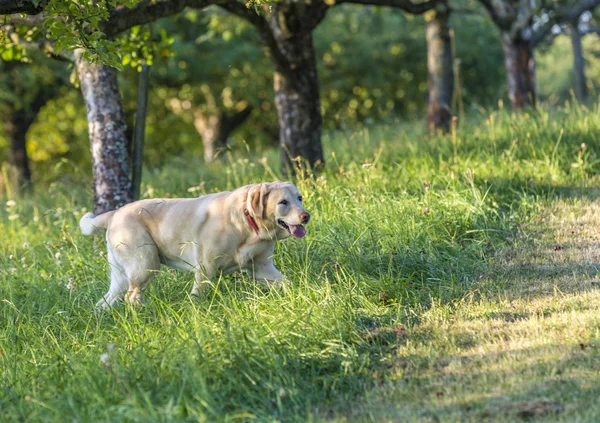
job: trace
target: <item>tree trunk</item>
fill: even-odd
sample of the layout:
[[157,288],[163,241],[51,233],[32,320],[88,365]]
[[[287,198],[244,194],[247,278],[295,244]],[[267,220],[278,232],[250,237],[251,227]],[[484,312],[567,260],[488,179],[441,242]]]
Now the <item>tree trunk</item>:
[[201,135],[204,151],[204,159],[206,163],[211,163],[214,159],[219,149],[225,146],[226,140],[222,138],[221,133],[222,121],[221,116],[214,114],[207,116],[198,109],[194,111],[194,125],[197,131]]
[[204,158],[206,163],[212,162],[216,156],[219,150],[227,146],[227,141],[232,132],[236,130],[250,115],[252,111],[252,106],[246,106],[245,108],[231,115],[224,113],[215,113],[208,116],[199,109],[194,110],[194,125],[198,133],[201,135],[204,149]]
[[536,102],[535,85],[535,61],[532,49],[528,41],[521,38],[513,39],[507,31],[502,34],[502,45],[504,53],[504,59],[509,91],[509,97],[512,107],[517,109],[529,105],[534,106]]
[[118,88],[117,71],[113,68],[107,66],[92,64],[83,58],[81,51],[76,51],[76,65],[82,92],[87,111],[87,116],[91,150],[92,154],[92,168],[94,180],[94,213],[99,214],[115,209],[132,201],[129,162],[126,133],[125,117]]
[[294,30],[302,26],[303,13],[295,13],[295,8],[287,9],[285,5],[272,4],[273,11],[268,20],[275,44],[268,45],[271,57],[275,64],[274,82],[275,102],[279,118],[282,171],[286,174],[288,169],[293,171],[298,164],[295,159],[300,156],[311,167],[318,167],[324,164],[324,160],[321,140],[322,120],[316,60],[311,30]]
[[54,85],[40,87],[37,93],[30,103],[18,105],[12,104],[11,110],[5,118],[5,128],[11,141],[10,163],[14,166],[17,171],[18,180],[17,183],[19,187],[30,188],[32,181],[28,155],[26,145],[26,139],[27,133],[30,127],[35,120],[42,107],[58,92],[58,86]]
[[10,159],[10,163],[16,168],[18,177],[18,186],[28,188],[31,184],[31,173],[29,164],[29,160],[26,148],[26,135],[33,119],[28,119],[23,110],[19,110],[9,114],[5,120],[5,129],[11,141]]
[[145,136],[145,132],[148,98],[148,93],[150,69],[150,65],[142,65],[142,69],[139,76],[138,94],[135,117],[135,133],[133,146],[133,150],[130,149],[130,142],[127,130],[125,133],[127,144],[127,152],[131,152],[132,158],[131,162],[132,170],[131,184],[132,188],[132,196],[134,201],[139,200],[140,196]]
[[584,101],[588,95],[585,72],[585,65],[582,46],[581,35],[578,28],[578,22],[576,21],[570,24],[570,33],[573,53],[575,80],[575,91],[578,101]]
[[449,131],[452,116],[451,105],[454,87],[453,60],[449,21],[450,11],[446,2],[442,2],[435,8],[425,14],[426,26],[426,36],[428,56],[427,60],[428,72],[428,127],[430,133],[434,133],[438,130]]

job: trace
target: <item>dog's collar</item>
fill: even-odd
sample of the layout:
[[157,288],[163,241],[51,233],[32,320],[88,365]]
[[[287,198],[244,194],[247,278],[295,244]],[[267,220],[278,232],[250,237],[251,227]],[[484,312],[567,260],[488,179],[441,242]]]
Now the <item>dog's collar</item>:
[[252,217],[247,209],[244,209],[244,215],[246,216],[249,223],[257,234],[259,233],[259,229],[257,224],[254,218]]

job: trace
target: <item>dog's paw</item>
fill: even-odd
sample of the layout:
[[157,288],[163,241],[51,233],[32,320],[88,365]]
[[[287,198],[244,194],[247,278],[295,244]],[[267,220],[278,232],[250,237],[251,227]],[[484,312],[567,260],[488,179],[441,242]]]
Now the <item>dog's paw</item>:
[[289,284],[289,281],[284,276],[283,278],[275,280],[265,280],[266,283],[268,287],[272,289],[285,290]]
[[209,290],[213,285],[211,281],[205,281],[200,284],[196,284],[193,288],[191,292],[191,295],[195,298],[200,298],[205,296]]
[[134,288],[134,289],[128,291],[128,292],[125,297],[125,300],[126,304],[130,305],[135,307],[144,305],[144,296],[142,290],[138,288]]

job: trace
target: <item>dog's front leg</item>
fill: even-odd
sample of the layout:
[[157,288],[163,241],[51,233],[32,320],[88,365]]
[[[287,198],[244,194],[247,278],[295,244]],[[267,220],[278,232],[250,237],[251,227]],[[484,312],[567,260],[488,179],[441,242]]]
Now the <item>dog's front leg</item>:
[[212,285],[212,281],[215,274],[216,270],[212,268],[199,268],[195,273],[195,280],[193,288],[191,294],[198,297],[204,294],[208,288]]
[[254,262],[254,279],[259,280],[265,280],[270,286],[275,287],[281,287],[285,280],[284,275],[274,266],[273,259],[269,258],[266,263]]

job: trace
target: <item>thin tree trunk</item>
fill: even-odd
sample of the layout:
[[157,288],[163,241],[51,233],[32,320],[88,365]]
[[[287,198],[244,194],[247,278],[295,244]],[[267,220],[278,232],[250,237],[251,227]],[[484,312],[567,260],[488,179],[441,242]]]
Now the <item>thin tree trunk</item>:
[[113,68],[102,65],[91,64],[83,58],[81,51],[76,51],[76,65],[82,92],[87,111],[87,116],[91,150],[92,154],[92,168],[94,179],[94,213],[99,214],[115,209],[132,201],[129,163],[128,146],[124,113],[118,88],[117,71]]
[[194,125],[198,133],[201,135],[204,149],[204,158],[206,163],[212,162],[215,158],[219,150],[227,146],[227,141],[232,132],[236,130],[250,115],[252,111],[252,106],[246,106],[245,108],[231,115],[224,113],[215,113],[208,116],[199,109],[194,110]]
[[28,130],[35,120],[37,115],[44,106],[58,91],[58,86],[53,85],[41,87],[31,102],[17,109],[12,104],[12,112],[8,113],[5,119],[5,128],[11,140],[11,146],[10,163],[16,168],[18,177],[18,182],[19,187],[30,188],[32,183],[29,159],[26,146],[26,139]]
[[451,105],[454,86],[453,60],[449,21],[450,11],[446,2],[442,2],[435,8],[425,14],[426,26],[426,35],[428,55],[427,63],[428,69],[428,127],[430,133],[434,133],[438,130],[449,131],[452,116]]
[[5,120],[5,129],[11,141],[10,159],[10,163],[16,168],[18,177],[18,186],[28,188],[31,184],[31,173],[29,163],[29,159],[26,147],[26,135],[33,119],[28,119],[22,109],[9,114]]
[[578,28],[578,22],[576,21],[570,24],[570,33],[573,53],[575,80],[575,92],[578,100],[583,101],[587,98],[588,94],[585,72],[585,65],[582,46],[581,35]]
[[535,61],[532,49],[528,41],[521,38],[513,39],[505,31],[502,35],[502,45],[504,53],[504,60],[507,77],[509,93],[509,97],[512,107],[517,109],[529,105],[535,105],[536,101],[535,78]]
[[279,120],[282,170],[285,174],[289,169],[293,170],[298,164],[295,160],[298,156],[303,159],[313,168],[324,164],[324,160],[321,140],[322,120],[318,78],[315,53],[311,30],[294,32],[294,28],[302,25],[295,21],[303,18],[301,14],[288,13],[284,5],[272,4],[273,11],[269,18],[269,25],[276,45],[268,46],[276,67],[274,78],[275,101]]
[[132,182],[131,180],[133,201],[139,200],[140,196],[143,160],[143,158],[146,120],[150,65],[143,65],[139,77],[138,96],[135,117],[135,133],[133,151],[129,148],[130,141],[127,137],[128,133],[125,131],[126,140],[128,144],[127,149],[128,152],[132,151]]
[[214,159],[219,149],[225,146],[225,140],[220,136],[222,123],[221,115],[213,114],[207,116],[197,108],[194,112],[194,125],[202,140],[204,152],[204,159],[206,163],[211,163]]

